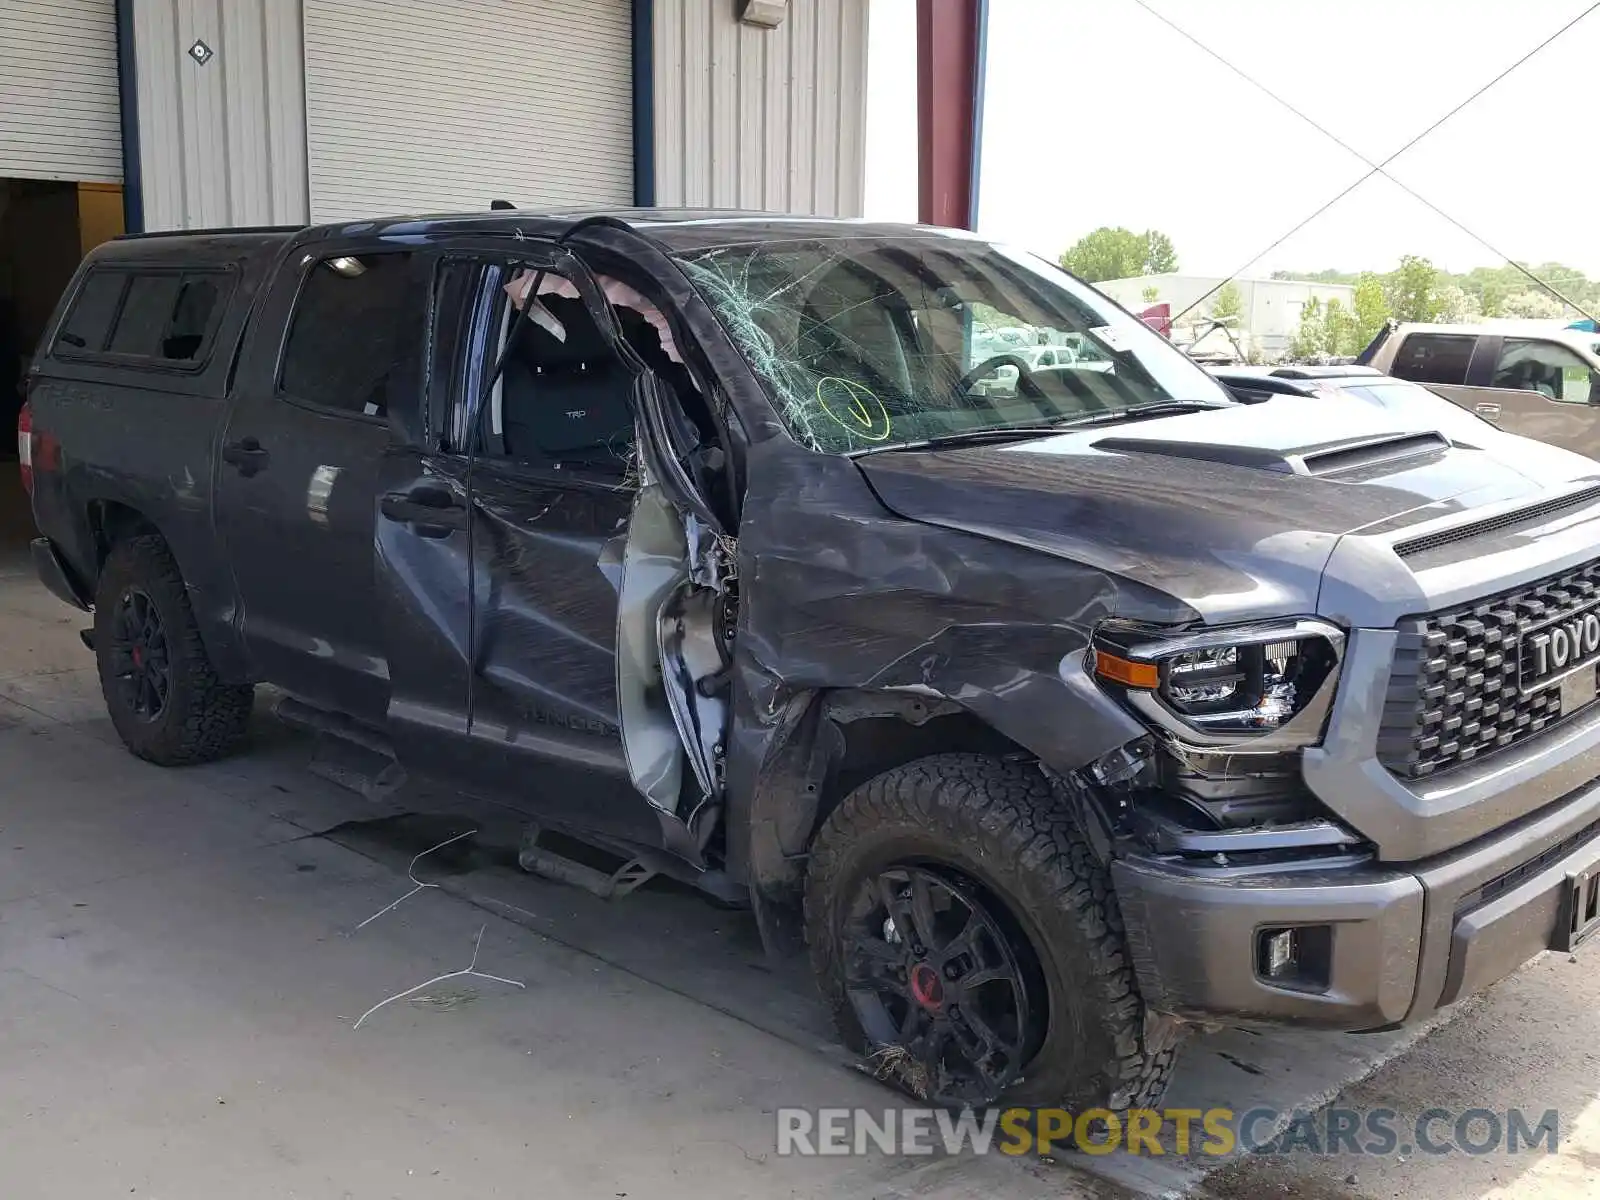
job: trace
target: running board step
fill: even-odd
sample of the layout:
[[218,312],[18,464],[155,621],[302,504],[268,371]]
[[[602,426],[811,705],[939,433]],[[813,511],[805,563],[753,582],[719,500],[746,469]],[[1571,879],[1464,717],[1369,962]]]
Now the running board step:
[[369,748],[330,734],[320,734],[317,739],[315,753],[307,768],[311,773],[358,794],[367,800],[376,803],[389,799],[405,784],[407,776],[405,770],[391,758],[381,756]]
[[385,801],[403,786],[407,778],[405,770],[396,760],[388,741],[381,733],[342,714],[328,712],[291,697],[284,697],[276,707],[276,716],[285,723],[315,734],[316,742],[313,757],[308,767],[311,773],[354,792],[373,802]]
[[614,899],[626,896],[656,876],[658,872],[637,858],[630,859],[610,873],[538,845],[542,830],[537,826],[530,826],[525,833],[518,857],[519,865],[528,872],[550,880],[578,887],[602,899]]

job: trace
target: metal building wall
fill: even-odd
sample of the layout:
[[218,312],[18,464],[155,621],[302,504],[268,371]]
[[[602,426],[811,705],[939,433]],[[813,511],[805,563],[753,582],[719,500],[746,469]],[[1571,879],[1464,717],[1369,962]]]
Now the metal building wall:
[[653,23],[656,202],[660,204],[758,209],[845,216],[860,216],[863,202],[868,0],[791,0],[783,23],[771,31],[739,23],[736,0],[655,0]]
[[311,211],[318,222],[364,215],[484,209],[497,197],[531,208],[626,205],[633,194],[630,0],[304,0]]
[[[140,158],[145,229],[151,230],[236,225],[298,223],[308,219],[301,0],[138,0],[133,4]],[[213,55],[202,65],[187,53],[198,39]]]
[[0,0],[0,176],[120,183],[122,167],[114,11],[111,0]]
[[[736,21],[737,0],[652,0],[653,81],[646,90],[653,112],[654,202],[859,216],[862,209],[868,0],[791,0],[783,23],[771,32]],[[321,52],[305,45],[303,0],[134,0],[133,31],[144,220],[146,229],[299,222],[312,219],[308,159],[306,55]],[[618,120],[590,121],[618,163],[600,187],[566,188],[565,169],[551,172],[564,185],[547,196],[528,185],[511,189],[526,203],[618,203],[631,169]],[[330,114],[345,100],[333,86],[347,63],[329,63],[313,89]],[[596,56],[593,32],[570,43],[616,74],[615,38],[600,37],[607,53]],[[405,152],[391,138],[386,152],[371,151],[373,169]],[[215,53],[203,66],[186,53],[198,38]],[[483,97],[456,95],[450,107],[472,110]],[[586,7],[575,0],[558,0],[562,9],[581,20]],[[440,19],[441,37],[453,39],[452,21]],[[607,21],[624,0],[605,0]],[[493,0],[515,12],[523,0]],[[471,190],[478,204],[487,182]],[[496,135],[499,142],[515,141],[509,131]],[[372,53],[383,59],[380,37]]]

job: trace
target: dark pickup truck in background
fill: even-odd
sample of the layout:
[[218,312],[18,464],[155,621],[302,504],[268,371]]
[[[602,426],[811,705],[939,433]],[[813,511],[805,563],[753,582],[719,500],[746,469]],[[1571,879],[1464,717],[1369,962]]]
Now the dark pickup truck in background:
[[[257,682],[267,681],[414,771],[490,796],[627,860],[751,906],[774,947],[798,912],[840,1034],[903,1088],[941,1102],[1141,1105],[1159,1097],[1184,1028],[1195,1023],[1295,1022],[1354,1031],[1415,1020],[1600,927],[1600,464],[1472,421],[1442,429],[1421,409],[1280,395],[1244,405],[1132,316],[1046,262],[948,230],[726,214],[641,212],[583,217],[507,213],[123,239],[95,250],[71,285],[31,369],[23,427],[44,583],[95,617],[91,640],[111,717],[134,753],[173,766],[226,754],[242,737]],[[995,320],[1095,354],[1045,370],[979,336]]]

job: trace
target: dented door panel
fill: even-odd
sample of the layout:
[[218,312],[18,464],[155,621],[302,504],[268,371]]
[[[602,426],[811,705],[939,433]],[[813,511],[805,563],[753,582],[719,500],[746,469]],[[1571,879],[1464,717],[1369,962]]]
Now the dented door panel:
[[541,745],[551,738],[571,741],[576,748],[592,743],[585,756],[615,763],[618,759],[617,701],[615,684],[616,592],[597,565],[606,542],[624,526],[632,496],[618,484],[595,480],[557,480],[513,472],[499,473],[495,465],[479,464],[476,485],[476,561],[487,590],[478,596],[477,684],[473,718],[481,732],[514,753],[525,738]]
[[[389,731],[399,760],[410,769],[441,771],[467,754],[467,672],[471,633],[467,600],[468,547],[464,482],[449,457],[424,455],[401,449],[390,454],[382,467],[376,524],[376,581],[381,631],[390,663]],[[417,504],[417,494],[425,489],[450,500],[449,506]]]
[[[435,532],[380,515],[379,570],[387,637],[394,665],[390,719],[397,755],[409,769],[450,779],[548,823],[655,846],[663,840],[659,824],[627,777],[618,730],[615,682],[616,593],[598,565],[601,551],[623,522],[631,498],[624,490],[598,484],[539,482],[479,461],[473,468],[472,524]],[[466,459],[459,456],[427,456],[412,474],[419,483],[452,491],[463,517],[467,510]],[[390,494],[404,494],[408,474],[397,470]]]
[[629,781],[620,736],[616,687],[617,592],[599,566],[605,545],[624,527],[633,496],[614,479],[553,478],[479,461],[474,478],[474,558],[478,582],[470,725],[471,771],[483,790],[549,823],[652,845],[661,844],[661,827],[649,805]]
[[474,534],[478,592],[470,748],[475,778],[485,791],[551,824],[604,834],[643,845],[661,845],[670,832],[629,778],[622,748],[616,688],[616,627],[619,595],[599,564],[608,543],[625,529],[633,494],[617,481],[543,477],[480,462],[475,479]]

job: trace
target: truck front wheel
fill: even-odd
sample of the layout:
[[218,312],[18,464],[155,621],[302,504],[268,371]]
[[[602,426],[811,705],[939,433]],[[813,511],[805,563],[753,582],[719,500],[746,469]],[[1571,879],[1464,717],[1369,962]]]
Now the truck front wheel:
[[113,547],[101,571],[95,595],[94,642],[99,676],[109,715],[121,739],[135,755],[161,765],[175,766],[211,761],[233,750],[246,729],[253,702],[253,687],[227,684],[219,679],[207,655],[178,566],[163,538],[148,533],[123,540]]
[[1177,1054],[1177,1027],[1165,1020],[1148,1021],[1129,964],[1110,878],[1037,766],[971,754],[948,754],[921,759],[881,774],[851,793],[830,816],[814,844],[806,892],[806,922],[813,967],[843,1040],[867,1058],[879,1077],[935,1104],[983,1106],[1009,1104],[1121,1110],[1158,1104]]

